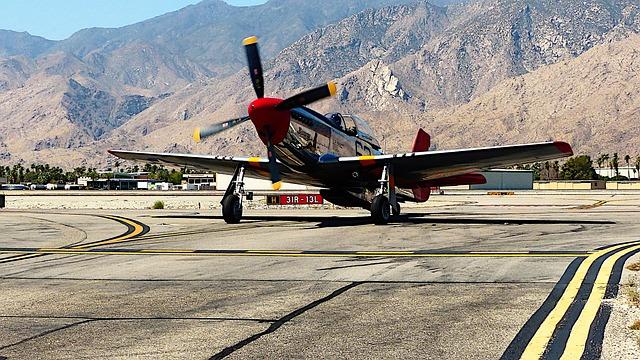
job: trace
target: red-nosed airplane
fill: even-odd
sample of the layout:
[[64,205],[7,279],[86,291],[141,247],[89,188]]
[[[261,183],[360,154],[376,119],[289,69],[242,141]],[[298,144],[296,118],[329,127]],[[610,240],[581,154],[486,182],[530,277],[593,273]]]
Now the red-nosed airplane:
[[223,218],[228,223],[238,223],[242,216],[245,174],[252,177],[271,180],[274,190],[279,190],[283,179],[288,182],[319,187],[321,195],[328,201],[339,206],[359,207],[369,210],[375,224],[387,224],[391,216],[400,214],[400,202],[424,202],[429,199],[431,187],[486,183],[486,178],[475,172],[486,168],[511,166],[515,164],[549,160],[574,155],[571,146],[564,142],[551,142],[439,151],[429,151],[431,137],[421,129],[417,133],[411,153],[384,154],[367,123],[356,115],[333,113],[322,115],[305,106],[336,94],[336,85],[332,82],[286,99],[264,97],[263,72],[256,37],[248,37],[243,42],[247,57],[251,80],[257,97],[249,106],[247,116],[217,124],[205,129],[196,129],[194,133],[195,142],[251,120],[261,140],[267,147],[267,158],[249,157],[236,157],[110,150],[111,154],[126,160],[208,170],[233,176],[221,202]]

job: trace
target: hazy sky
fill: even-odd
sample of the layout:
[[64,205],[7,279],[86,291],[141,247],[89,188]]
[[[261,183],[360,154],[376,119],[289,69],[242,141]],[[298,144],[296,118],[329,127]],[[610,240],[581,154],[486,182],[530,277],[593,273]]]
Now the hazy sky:
[[[137,22],[199,2],[201,0],[0,0],[0,29],[19,31],[26,31],[33,35],[38,35],[49,39],[58,40],[66,38],[76,31],[87,27],[119,27]],[[239,6],[253,5],[266,2],[266,0],[224,0],[228,3]]]

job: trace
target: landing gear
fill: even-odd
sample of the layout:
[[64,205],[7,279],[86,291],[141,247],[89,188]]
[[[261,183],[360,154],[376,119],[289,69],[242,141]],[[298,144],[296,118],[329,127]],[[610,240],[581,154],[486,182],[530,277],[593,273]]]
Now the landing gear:
[[237,195],[231,195],[223,198],[222,203],[222,211],[223,217],[226,223],[230,224],[234,224],[239,223],[242,217],[243,208],[242,207],[241,198]]
[[401,211],[401,208],[399,203],[397,203],[395,207],[392,207],[392,215],[396,217],[400,215]]
[[371,215],[374,223],[378,225],[383,225],[388,223],[392,212],[394,216],[400,215],[400,205],[398,204],[395,189],[395,183],[393,173],[393,169],[391,165],[385,165],[382,172],[381,179],[379,180],[380,186],[376,193],[376,195],[373,199],[371,206]]
[[373,198],[371,209],[371,215],[373,220],[375,224],[379,225],[383,225],[388,223],[390,219],[390,205],[388,199],[383,195],[378,195]]
[[222,208],[222,216],[226,223],[231,224],[239,223],[242,217],[243,208],[242,206],[244,191],[244,164],[240,164],[236,169],[236,170],[221,202]]

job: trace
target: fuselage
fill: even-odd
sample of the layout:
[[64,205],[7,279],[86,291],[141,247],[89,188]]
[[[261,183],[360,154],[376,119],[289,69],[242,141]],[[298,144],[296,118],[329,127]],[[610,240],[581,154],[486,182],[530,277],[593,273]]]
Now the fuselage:
[[[372,135],[372,130],[366,122],[355,115],[341,114],[335,113],[323,115],[304,107],[292,109],[288,132],[283,141],[275,146],[275,150],[279,160],[293,171],[306,174],[312,178],[316,186],[322,187],[321,194],[332,203],[343,206],[368,208],[379,186],[377,182],[371,183],[361,183],[355,178],[351,179],[337,178],[331,174],[323,173],[317,163],[327,161],[340,157],[379,155],[383,154],[380,144]],[[397,193],[411,199],[411,193],[397,188]]]
[[284,164],[294,170],[303,171],[308,171],[322,159],[333,157],[339,157],[369,155],[378,155],[382,153],[379,143],[371,134],[371,130],[365,121],[354,115],[340,114],[336,113],[325,116],[305,107],[291,109],[291,118],[287,135],[282,142],[276,145],[276,150],[279,160]]

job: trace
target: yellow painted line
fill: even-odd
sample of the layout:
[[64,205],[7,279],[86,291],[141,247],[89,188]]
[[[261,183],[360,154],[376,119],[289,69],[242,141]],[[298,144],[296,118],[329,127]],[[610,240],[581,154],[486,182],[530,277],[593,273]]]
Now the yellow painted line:
[[246,160],[250,163],[257,163],[261,162],[261,158],[259,157],[251,157]]
[[640,245],[637,245],[612,255],[605,260],[599,272],[589,297],[579,317],[573,326],[564,352],[560,360],[577,359],[581,358],[585,348],[590,328],[602,303],[611,274],[616,261],[627,254],[640,249]]
[[365,254],[372,255],[408,255],[415,254],[415,252],[411,251],[361,251],[357,251],[356,254],[363,255],[367,255]]
[[599,257],[629,245],[630,244],[622,244],[595,252],[587,257],[580,265],[561,297],[554,308],[548,315],[538,329],[523,352],[521,359],[540,359],[542,356],[552,336],[554,331],[575,298],[590,267]]
[[[23,255],[0,259],[0,263],[7,261],[11,261],[11,262],[20,260],[24,260],[35,257],[39,256],[38,254],[34,254],[24,253]],[[10,253],[13,254],[13,252],[7,252],[6,253]],[[5,253],[5,252],[4,251],[3,254]]]
[[105,245],[112,244],[127,240],[139,235],[144,231],[144,228],[140,225],[128,219],[119,217],[111,216],[105,216],[105,218],[124,222],[134,227],[134,231],[128,234],[108,240],[100,242],[83,245],[78,245],[71,248],[74,249],[83,249],[91,247],[95,247]]
[[192,253],[196,251],[194,250],[182,250],[178,249],[174,250],[170,249],[142,249],[138,252],[145,253],[172,253],[179,254],[188,253]]
[[17,249],[15,250],[7,249],[6,253],[37,254],[81,254],[104,255],[183,255],[206,256],[266,256],[289,257],[371,257],[375,256],[392,257],[414,257],[418,258],[445,257],[494,257],[498,258],[503,257],[578,257],[587,256],[583,253],[552,253],[540,254],[514,253],[508,254],[487,252],[470,254],[466,253],[419,253],[407,251],[389,252],[373,252],[361,251],[342,253],[323,252],[310,253],[306,253],[302,250],[239,250],[235,252],[202,252],[201,250],[179,249],[145,249],[133,250],[109,249],[112,251],[97,251],[93,249],[67,248],[39,248],[33,250]]
[[247,253],[255,253],[259,254],[264,253],[279,253],[292,254],[301,253],[304,251],[302,250],[248,250]]
[[601,200],[596,202],[593,204],[576,206],[571,209],[582,210],[592,209],[595,208],[600,207],[608,203],[610,201],[608,200]]

